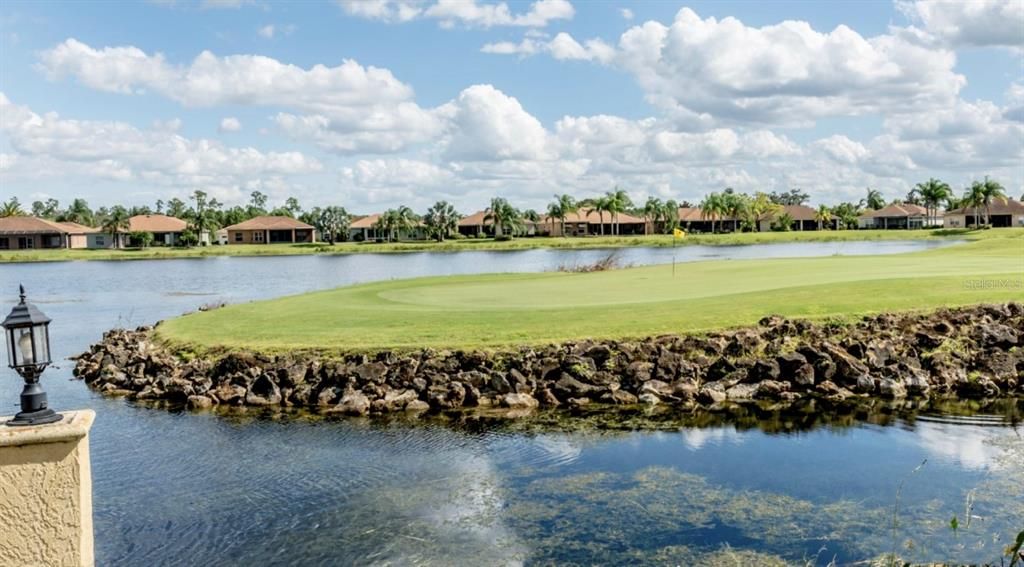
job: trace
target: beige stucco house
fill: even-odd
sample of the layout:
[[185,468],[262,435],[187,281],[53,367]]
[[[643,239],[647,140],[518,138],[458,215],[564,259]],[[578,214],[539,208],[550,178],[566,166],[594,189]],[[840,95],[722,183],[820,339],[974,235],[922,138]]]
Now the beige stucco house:
[[[995,199],[988,208],[989,219],[988,223],[995,227],[1024,227],[1024,204],[1011,198]],[[965,228],[975,226],[985,220],[986,210],[983,206],[976,209],[972,207],[963,207],[947,211],[944,215],[944,226],[950,228]]]
[[0,217],[0,250],[35,249],[88,248],[88,236],[96,232],[93,228],[70,222],[59,222],[28,216]]
[[227,241],[228,245],[247,244],[302,243],[311,243],[316,242],[316,232],[314,227],[293,218],[285,216],[260,216],[225,228],[228,236]]
[[868,211],[858,217],[858,228],[865,229],[914,229],[923,228],[928,222],[928,212],[926,208],[921,206],[907,203],[894,203],[880,209]]

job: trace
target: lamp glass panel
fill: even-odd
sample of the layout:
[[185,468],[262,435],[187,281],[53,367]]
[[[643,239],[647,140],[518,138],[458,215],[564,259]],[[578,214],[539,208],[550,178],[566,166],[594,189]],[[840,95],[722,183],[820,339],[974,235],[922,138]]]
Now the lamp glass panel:
[[36,363],[48,364],[50,361],[50,357],[48,349],[49,344],[48,337],[48,325],[43,324],[33,326],[33,339],[35,354],[35,359]]
[[14,337],[14,329],[5,329],[5,334],[4,341],[6,346],[8,366],[14,366],[17,364],[15,356],[15,351],[13,347]]
[[31,327],[15,328],[15,336],[16,366],[21,366],[35,364],[36,361],[32,338],[32,331]]

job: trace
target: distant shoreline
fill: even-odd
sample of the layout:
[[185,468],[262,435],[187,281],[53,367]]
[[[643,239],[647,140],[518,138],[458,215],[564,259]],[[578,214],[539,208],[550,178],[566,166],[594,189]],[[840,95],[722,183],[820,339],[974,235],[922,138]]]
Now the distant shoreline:
[[9,250],[0,251],[0,263],[22,263],[91,260],[148,260],[234,256],[338,255],[343,254],[490,251],[542,249],[585,249],[703,245],[719,246],[781,243],[906,240],[980,239],[1024,236],[1024,228],[1004,228],[987,230],[947,229],[923,230],[858,230],[824,231],[761,232],[727,234],[692,234],[677,240],[670,235],[575,237],[523,237],[506,241],[473,238],[441,242],[425,241],[409,241],[390,243],[337,243],[247,245],[230,245],[184,248],[107,249]]

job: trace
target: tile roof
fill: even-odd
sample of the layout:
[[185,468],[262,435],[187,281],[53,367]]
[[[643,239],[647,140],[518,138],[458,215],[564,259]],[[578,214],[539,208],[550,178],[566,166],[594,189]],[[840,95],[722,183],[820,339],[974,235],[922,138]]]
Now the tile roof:
[[867,211],[859,216],[859,218],[881,218],[886,217],[891,218],[895,217],[926,216],[927,210],[922,206],[906,203],[899,204],[891,204],[878,210]]
[[[1011,198],[993,199],[988,209],[989,214],[1024,214],[1024,203]],[[945,212],[945,214],[974,214],[974,207],[962,207]],[[979,213],[984,214],[984,207],[979,207]]]
[[494,224],[489,220],[483,220],[487,213],[486,211],[478,211],[470,215],[463,217],[458,224],[460,226],[481,226]]
[[226,227],[227,230],[281,230],[304,229],[313,229],[314,227],[293,218],[285,216],[259,216],[240,223]]
[[[383,213],[375,213],[373,214],[367,215],[350,223],[349,228],[352,229],[370,229],[375,228],[375,225]],[[421,219],[412,224],[417,227],[425,226]]]
[[783,214],[787,214],[795,221],[817,221],[817,210],[809,206],[800,204],[802,205],[783,205],[777,213],[773,214],[766,214],[761,216],[759,220],[767,220],[774,219]]
[[730,221],[734,220],[732,216],[726,215],[715,216],[713,220],[710,216],[706,218],[702,217],[702,209],[699,207],[679,207],[677,218],[681,222],[698,222],[715,220],[716,221]]
[[[565,223],[576,223],[601,224],[601,216],[598,212],[582,209],[574,213],[567,214],[565,218]],[[646,222],[645,219],[625,213],[619,213],[618,218],[619,224],[642,224]],[[611,213],[604,212],[603,224],[611,224],[613,220]],[[543,216],[538,224],[544,224],[552,222],[551,216]],[[561,223],[561,218],[555,218],[554,223]]]
[[375,224],[381,216],[381,213],[375,213],[373,214],[367,215],[350,223],[350,229],[373,229]]
[[167,232],[181,232],[187,229],[187,222],[178,218],[160,214],[150,214],[148,215],[137,215],[129,218],[129,231],[134,232],[152,232],[156,233]]
[[70,233],[69,229],[55,222],[31,216],[14,216],[0,218],[0,234],[59,234]]
[[99,229],[90,227],[73,222],[56,222],[57,225],[64,228],[69,234],[87,234],[100,232]]

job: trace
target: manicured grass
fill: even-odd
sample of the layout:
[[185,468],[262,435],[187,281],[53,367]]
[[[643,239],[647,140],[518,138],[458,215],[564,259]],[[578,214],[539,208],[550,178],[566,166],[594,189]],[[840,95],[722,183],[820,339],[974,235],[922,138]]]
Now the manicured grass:
[[895,255],[700,262],[677,265],[675,277],[666,265],[581,274],[556,273],[484,275],[424,278],[373,283],[260,302],[232,306],[168,321],[157,330],[161,339],[199,349],[244,348],[263,350],[312,349],[338,351],[431,347],[440,348],[494,347],[515,344],[554,342],[584,337],[609,338],[691,332],[750,324],[769,313],[812,318],[845,317],[887,310],[913,310],[1024,298],[1024,234],[1008,238],[991,238],[929,251]]
[[[429,251],[448,252],[470,250],[511,250],[541,248],[572,249],[634,247],[665,247],[673,245],[673,237],[666,235],[647,236],[547,237],[524,237],[509,241],[497,241],[490,239],[449,240],[442,243],[419,241],[388,243],[340,243],[333,246],[325,243],[311,244],[232,245],[186,249],[156,247],[145,249],[105,250],[16,250],[0,251],[0,263],[84,260],[120,260],[223,256],[271,256],[286,255],[419,252]],[[937,230],[860,230],[747,233],[727,234],[694,234],[676,242],[678,246],[693,245],[730,245],[796,242],[945,239],[943,238],[974,239],[1000,238],[1024,235],[1024,228],[1010,228],[978,231],[961,229]]]

